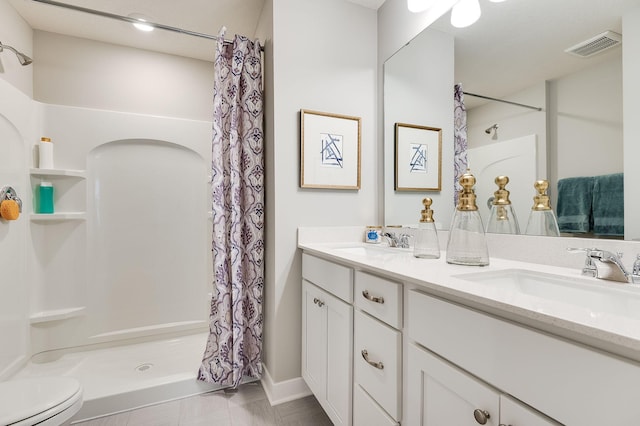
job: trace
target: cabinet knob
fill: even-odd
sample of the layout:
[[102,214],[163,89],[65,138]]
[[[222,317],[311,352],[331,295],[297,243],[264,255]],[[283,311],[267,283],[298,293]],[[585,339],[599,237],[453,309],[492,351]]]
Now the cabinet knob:
[[319,307],[325,306],[324,305],[325,303],[319,299],[318,298],[314,298],[313,300],[314,304],[315,304]]
[[382,304],[384,303],[384,299],[382,296],[378,297],[374,297],[369,294],[368,290],[363,290],[362,293],[363,297],[367,298],[366,299],[375,303],[379,303]]
[[473,413],[474,417],[478,424],[485,425],[490,417],[490,415],[488,411],[479,409],[475,409]]
[[377,362],[376,362],[369,360],[368,351],[364,348],[361,352],[361,354],[364,360],[370,365],[376,368],[381,370],[384,369],[384,365],[381,361]]

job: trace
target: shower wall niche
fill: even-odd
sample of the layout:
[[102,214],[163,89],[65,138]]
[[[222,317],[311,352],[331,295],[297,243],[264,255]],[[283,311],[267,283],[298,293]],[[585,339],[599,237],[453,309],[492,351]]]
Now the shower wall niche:
[[56,191],[56,216],[32,215],[30,222],[33,251],[29,273],[33,283],[31,299],[31,331],[32,353],[64,348],[172,333],[206,331],[212,279],[209,206],[208,171],[210,152],[211,123],[199,121],[51,105],[41,105],[42,134],[51,137],[55,145],[55,171],[30,170],[31,189],[41,180],[53,181]]

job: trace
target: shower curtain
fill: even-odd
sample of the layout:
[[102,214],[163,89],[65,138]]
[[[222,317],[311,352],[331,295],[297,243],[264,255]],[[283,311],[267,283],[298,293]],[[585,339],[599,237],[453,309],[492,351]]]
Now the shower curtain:
[[466,171],[468,166],[467,155],[467,121],[466,110],[464,104],[464,95],[461,83],[454,85],[454,207],[458,202],[459,192],[462,188],[459,183],[459,179]]
[[262,300],[264,281],[264,229],[263,100],[260,44],[236,34],[233,44],[224,42],[225,27],[218,36],[214,68],[212,167],[211,189],[212,198],[213,238],[212,243],[214,286],[209,323],[210,332],[197,379],[236,388],[243,377],[260,377],[262,373],[261,359],[263,330]]

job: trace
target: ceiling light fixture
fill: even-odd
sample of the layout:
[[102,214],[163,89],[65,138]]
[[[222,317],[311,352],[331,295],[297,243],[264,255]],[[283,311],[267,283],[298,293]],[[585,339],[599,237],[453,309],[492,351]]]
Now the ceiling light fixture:
[[419,13],[424,11],[430,8],[435,2],[435,0],[407,0],[407,6],[409,11],[415,13]]
[[149,32],[154,30],[154,26],[148,23],[149,19],[143,15],[137,13],[133,13],[128,15],[128,17],[132,18],[137,20],[139,22],[132,23],[133,26],[140,31]]
[[459,0],[453,7],[451,11],[451,25],[458,28],[468,27],[477,21],[481,15],[480,5],[478,0]]

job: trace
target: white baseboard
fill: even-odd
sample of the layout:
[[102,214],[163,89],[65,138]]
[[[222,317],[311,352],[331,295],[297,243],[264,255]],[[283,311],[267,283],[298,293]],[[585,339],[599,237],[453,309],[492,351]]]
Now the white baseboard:
[[312,394],[309,388],[301,377],[296,378],[280,382],[274,383],[272,378],[266,366],[263,363],[263,373],[261,382],[270,404],[273,406],[286,402],[302,398]]

